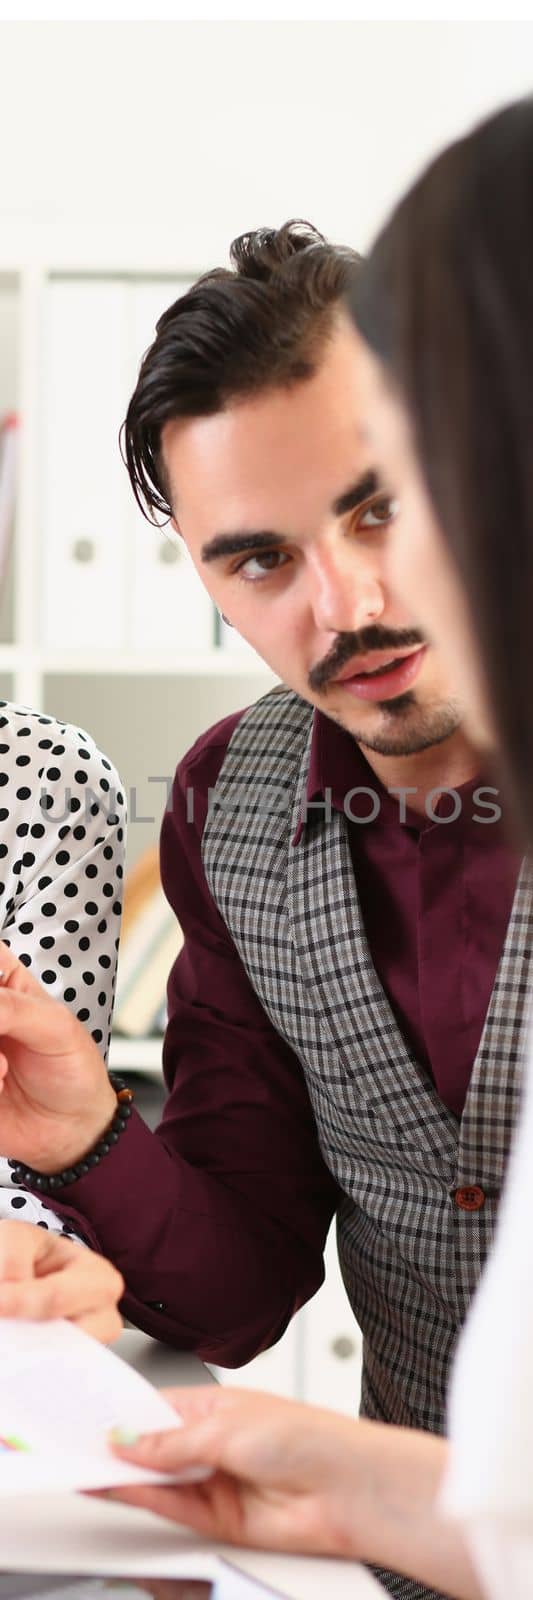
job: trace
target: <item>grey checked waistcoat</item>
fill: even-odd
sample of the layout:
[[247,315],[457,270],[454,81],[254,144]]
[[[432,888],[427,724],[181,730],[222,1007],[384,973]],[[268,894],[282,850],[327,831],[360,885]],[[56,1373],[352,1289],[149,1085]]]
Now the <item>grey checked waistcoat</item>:
[[[441,1101],[433,1083],[407,1047],[373,966],[359,908],[345,817],[338,812],[312,817],[295,848],[292,843],[305,797],[312,728],[312,708],[289,690],[275,690],[244,714],[232,736],[210,804],[203,840],[204,867],[210,890],[237,948],[250,981],[272,1023],[300,1059],[315,1117],[322,1154],[342,1193],[337,1215],[339,1259],[348,1296],[363,1336],[362,1414],[439,1433],[445,1430],[445,1402],[451,1356],[489,1248],[519,1099],[533,928],[533,902],[527,868],[523,867],[460,1125]],[[485,1205],[473,1213],[459,1209],[453,1197],[456,1188],[477,1185],[485,1190]],[[390,1577],[389,1592],[412,1598],[426,1590]]]

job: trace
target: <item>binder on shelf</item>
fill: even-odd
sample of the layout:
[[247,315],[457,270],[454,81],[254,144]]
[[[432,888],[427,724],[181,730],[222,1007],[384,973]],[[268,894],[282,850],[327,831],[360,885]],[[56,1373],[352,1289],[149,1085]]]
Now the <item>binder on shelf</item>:
[[126,876],[124,906],[114,1017],[114,1032],[132,1038],[146,1038],[163,1032],[166,1020],[166,989],[170,970],[183,943],[183,934],[165,897],[160,882],[157,847],[150,847]]
[[129,576],[129,605],[128,626],[130,647],[144,652],[169,650],[181,655],[208,652],[213,646],[213,607],[184,544],[170,543],[162,531],[151,526],[134,505],[131,512],[131,570]]
[[[150,524],[140,511],[130,490],[128,505],[128,625],[131,647],[145,651],[166,649],[181,653],[197,653],[209,651],[214,643],[212,603],[181,540]],[[184,294],[189,286],[188,282],[162,279],[128,284],[125,288],[129,298],[129,365],[128,400],[134,387],[141,358],[154,339],[158,319],[173,302]]]
[[213,606],[181,540],[173,542],[145,518],[135,501],[119,449],[119,435],[144,352],[153,340],[159,315],[189,287],[183,280],[63,277],[50,279],[46,285],[44,354],[42,378],[43,422],[42,496],[43,522],[41,539],[45,646],[58,651],[107,650],[146,652],[206,653],[214,645]]
[[43,645],[54,650],[120,649],[125,647],[126,558],[124,516],[125,470],[120,457],[118,436],[123,414],[125,318],[124,287],[118,280],[49,278],[44,297],[44,343],[42,373],[42,533]]

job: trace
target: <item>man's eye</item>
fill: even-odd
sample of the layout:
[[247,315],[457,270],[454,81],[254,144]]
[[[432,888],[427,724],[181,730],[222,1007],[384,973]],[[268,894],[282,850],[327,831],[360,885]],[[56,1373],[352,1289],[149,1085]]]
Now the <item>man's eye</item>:
[[272,550],[259,553],[246,559],[236,570],[239,576],[247,581],[258,581],[279,570],[280,565],[285,565],[289,558],[281,551]]
[[358,526],[363,528],[381,526],[390,521],[398,514],[399,502],[391,496],[382,496],[364,509],[358,520]]

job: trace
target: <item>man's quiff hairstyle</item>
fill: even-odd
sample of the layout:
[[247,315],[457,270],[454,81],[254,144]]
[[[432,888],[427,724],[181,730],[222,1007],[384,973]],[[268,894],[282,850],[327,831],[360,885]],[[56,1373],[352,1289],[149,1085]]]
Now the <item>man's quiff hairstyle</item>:
[[123,452],[136,500],[151,521],[172,516],[161,456],[161,433],[168,421],[216,414],[232,401],[272,388],[288,386],[314,376],[335,321],[335,312],[352,286],[361,261],[356,252],[330,244],[311,224],[293,220],[277,230],[263,228],[241,235],[230,245],[230,268],[218,268],[204,275],[159,318],[154,342],[145,354],[121,434]]

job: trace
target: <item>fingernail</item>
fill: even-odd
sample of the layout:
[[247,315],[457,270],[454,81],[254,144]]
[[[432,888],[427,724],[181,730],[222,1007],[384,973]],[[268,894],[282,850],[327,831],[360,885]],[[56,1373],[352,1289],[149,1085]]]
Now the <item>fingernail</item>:
[[115,1426],[110,1431],[108,1437],[111,1443],[120,1447],[130,1447],[138,1443],[140,1437],[139,1433],[131,1429],[123,1427]]

